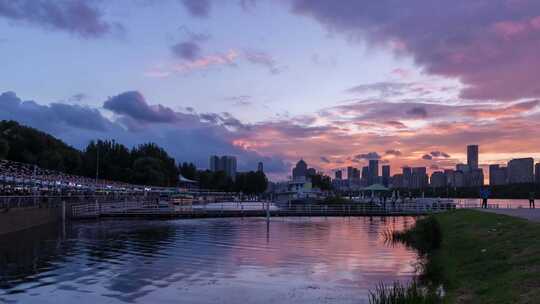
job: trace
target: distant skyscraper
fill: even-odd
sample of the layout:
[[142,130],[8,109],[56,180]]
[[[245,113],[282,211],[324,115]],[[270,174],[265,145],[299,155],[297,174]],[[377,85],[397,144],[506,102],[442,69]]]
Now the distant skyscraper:
[[508,183],[512,184],[521,183],[532,183],[534,180],[534,158],[521,158],[519,159],[513,159],[509,161],[507,167],[508,179]]
[[378,160],[374,159],[370,159],[372,160],[369,160],[369,177],[368,184],[370,185],[376,183],[379,175],[378,166]]
[[354,168],[350,166],[348,167],[347,168],[347,178],[348,180],[352,180],[353,178],[353,172],[355,168]]
[[484,185],[484,176],[483,171],[481,168],[477,168],[468,173],[467,185],[465,186],[472,187],[480,187]]
[[456,171],[460,171],[464,173],[466,173],[470,171],[469,169],[470,169],[469,165],[460,163],[461,164],[456,164]]
[[461,171],[455,171],[454,174],[454,187],[460,188],[465,186],[465,173],[464,173]]
[[257,171],[260,172],[264,172],[264,167],[263,162],[259,162],[258,165]]
[[337,170],[336,172],[335,170],[335,179],[338,180],[342,180],[342,172],[341,170]]
[[440,171],[435,171],[437,172],[433,172],[430,179],[430,186],[434,188],[439,188],[446,187],[446,177],[445,173]]
[[411,188],[412,176],[412,171],[410,167],[403,167],[402,170],[402,176],[403,174],[402,180],[403,188]]
[[293,180],[305,179],[307,176],[307,163],[303,160],[301,159],[296,165],[292,172]]
[[455,171],[451,169],[445,169],[444,172],[446,181],[446,185],[450,187],[454,187],[455,185],[455,179],[454,177]]
[[395,188],[403,188],[403,174],[396,174],[392,176],[392,187]]
[[237,168],[237,164],[236,157],[232,156],[223,156],[219,157],[219,156],[214,155],[210,157],[210,169],[212,172],[223,171],[227,174],[226,175],[234,180],[236,177]]
[[220,165],[220,160],[219,156],[213,155],[211,157],[210,155],[209,163],[210,171],[215,172],[222,170],[221,166]]
[[236,157],[232,156],[222,156],[220,160],[221,160],[221,165],[227,176],[233,179],[234,181],[236,178],[237,166],[237,162]]
[[369,167],[367,166],[363,166],[361,172],[361,182],[362,186],[367,186],[369,182]]
[[478,145],[468,145],[467,148],[467,164],[469,167],[470,171],[477,169],[478,169],[479,151]]
[[489,182],[490,186],[502,185],[506,184],[507,180],[507,168],[505,167],[501,167],[497,164],[495,165],[490,165],[489,168]]
[[388,165],[383,165],[382,168],[382,182],[385,187],[388,187],[390,179],[390,166]]
[[411,188],[416,189],[422,189],[426,187],[428,183],[428,177],[426,173],[427,172],[426,167],[414,167],[416,168],[412,168],[412,177]]
[[537,163],[535,166],[535,181],[536,183],[540,183],[540,163]]

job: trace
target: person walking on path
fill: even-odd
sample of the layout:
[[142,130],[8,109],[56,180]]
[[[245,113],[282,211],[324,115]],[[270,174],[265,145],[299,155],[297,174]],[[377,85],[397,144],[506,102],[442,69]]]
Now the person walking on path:
[[535,194],[534,192],[530,192],[529,197],[529,206],[531,209],[535,209]]

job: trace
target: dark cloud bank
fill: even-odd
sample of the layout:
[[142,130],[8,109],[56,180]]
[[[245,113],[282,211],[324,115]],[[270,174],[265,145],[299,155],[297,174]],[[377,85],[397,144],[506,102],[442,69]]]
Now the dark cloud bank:
[[131,146],[147,142],[154,142],[162,146],[179,161],[194,161],[199,167],[207,167],[209,154],[223,154],[238,155],[239,170],[255,170],[259,161],[265,162],[265,170],[270,173],[284,173],[288,168],[288,164],[278,157],[264,157],[255,152],[245,150],[231,143],[248,128],[230,114],[226,113],[199,114],[192,112],[187,113],[177,112],[163,105],[150,105],[141,93],[134,91],[129,91],[110,98],[104,102],[103,108],[113,113],[114,119],[107,118],[97,109],[86,106],[58,103],[43,105],[31,100],[24,101],[13,92],[0,93],[0,120],[13,120],[49,133],[78,148],[84,148],[92,139],[114,139],[121,143]]

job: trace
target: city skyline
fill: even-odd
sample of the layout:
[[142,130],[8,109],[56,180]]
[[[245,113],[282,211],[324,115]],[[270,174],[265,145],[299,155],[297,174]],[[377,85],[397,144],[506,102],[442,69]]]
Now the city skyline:
[[207,167],[210,154],[237,156],[239,171],[255,169],[262,160],[266,174],[273,180],[284,180],[298,159],[303,159],[316,169],[332,176],[335,169],[368,165],[370,159],[378,158],[379,165],[390,165],[392,175],[405,165],[425,167],[429,173],[467,162],[466,144],[474,143],[482,147],[479,163],[486,177],[491,164],[505,165],[512,158],[534,157],[534,164],[540,160],[540,138],[535,134],[540,125],[539,61],[535,50],[540,48],[540,4],[536,1],[488,1],[476,6],[465,0],[435,6],[428,0],[411,1],[406,5],[383,1],[377,6],[350,0],[336,2],[293,0],[271,1],[248,1],[182,0],[117,2],[103,1],[41,1],[21,0],[1,3],[0,15],[0,119],[13,119],[51,134],[80,149],[93,139],[113,139],[130,147],[150,141],[162,146],[179,161],[192,161],[199,167]]

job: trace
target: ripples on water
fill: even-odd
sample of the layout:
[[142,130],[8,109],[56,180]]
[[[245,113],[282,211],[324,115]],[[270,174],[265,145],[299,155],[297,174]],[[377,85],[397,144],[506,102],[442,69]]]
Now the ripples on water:
[[47,226],[0,238],[0,303],[235,303],[364,303],[370,290],[380,281],[409,280],[414,273],[415,253],[399,245],[387,246],[381,233],[388,229],[401,229],[415,222],[412,218],[353,218],[273,218],[268,227],[265,219],[253,218],[158,221],[109,220],[83,223],[79,222],[66,227]]

